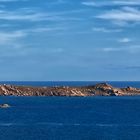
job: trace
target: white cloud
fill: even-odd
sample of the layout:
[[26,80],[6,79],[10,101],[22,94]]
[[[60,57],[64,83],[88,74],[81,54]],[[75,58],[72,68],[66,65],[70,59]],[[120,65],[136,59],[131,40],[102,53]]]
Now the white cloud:
[[65,30],[67,29],[64,27],[47,27],[43,26],[45,27],[34,27],[27,29],[22,29],[18,31],[21,32],[24,34],[26,34],[26,36],[32,34],[33,34],[40,33],[38,34],[43,33],[48,33],[50,36],[51,31],[53,34],[55,31],[55,35],[56,34]]
[[[26,37],[31,35],[32,34],[48,32],[57,31],[63,30],[63,28],[61,29],[62,28],[45,27],[34,27],[30,29],[24,29],[12,31],[1,31],[0,34],[0,49],[1,57],[12,57],[19,54],[24,55],[24,56],[27,55],[32,52],[32,53],[37,50],[32,46],[32,42],[30,43],[26,41]],[[48,50],[47,51],[47,52],[52,53],[63,53],[64,51],[64,49],[59,47],[60,48],[52,48]]]
[[102,51],[106,52],[110,52],[119,51],[121,49],[108,47],[107,48],[103,48]]
[[40,9],[35,9],[31,7],[32,8],[23,8],[11,11],[7,10],[0,10],[0,20],[7,20],[11,21],[13,20],[22,21],[26,20],[24,21],[40,21],[49,20],[51,21],[58,20],[61,18],[52,13],[41,12]]
[[97,6],[97,3],[90,1],[88,2],[82,2],[83,5],[90,6]]
[[108,11],[104,13],[97,16],[96,17],[100,19],[108,20],[112,21],[112,22],[117,24],[124,25],[130,22],[140,22],[140,10],[136,8],[126,7],[124,7],[118,10],[114,10]]
[[94,31],[99,32],[109,33],[116,32],[121,32],[123,30],[121,29],[109,29],[101,27],[95,27],[91,29]]
[[58,0],[52,4],[64,4],[68,2],[65,0]]
[[7,45],[8,43],[8,45],[12,43],[13,42],[17,41],[17,40],[22,38],[26,36],[26,33],[21,31],[15,31],[11,32],[0,32],[0,45]]
[[0,50],[1,56],[0,54],[1,59],[3,57],[10,57],[17,56],[26,55],[24,51],[26,47],[24,43],[21,41],[25,38],[23,37],[26,37],[26,33],[21,31],[10,31],[6,32],[2,31],[4,32],[0,32]]
[[140,5],[140,1],[138,0],[126,0],[128,1],[124,0],[126,1],[114,1],[113,3],[116,5],[123,5],[121,6],[127,5],[132,6],[133,5],[137,5],[135,6]]
[[127,43],[133,41],[131,39],[127,38],[124,38],[117,40],[122,43]]
[[27,0],[0,0],[0,2],[10,2],[23,1],[29,1]]
[[108,53],[111,52],[121,52],[134,53],[139,53],[140,51],[140,45],[132,45],[134,46],[129,46],[119,47],[115,48],[117,47],[106,47],[101,49],[101,51]]
[[3,20],[21,20],[36,21],[40,21],[46,19],[46,15],[44,13],[40,13],[36,12],[28,13],[26,11],[24,12],[17,11],[11,12],[13,11],[7,11],[1,10],[0,13],[0,19]]
[[83,18],[75,16],[68,16],[66,15],[70,13],[81,12],[81,10],[69,11],[63,12],[65,11],[61,12],[43,12],[39,10],[41,9],[35,9],[31,7],[32,8],[23,8],[12,11],[6,10],[0,10],[0,20],[3,20],[14,21],[14,20],[18,22],[19,21],[28,21],[32,22],[45,21],[57,21],[55,22],[60,21],[79,21],[83,20]]
[[93,1],[86,1],[82,2],[82,5],[89,6],[97,7],[106,6],[135,6],[136,4],[136,6],[139,5],[140,5],[140,1],[139,0],[135,0],[131,1],[133,0],[129,0],[125,1],[127,0],[123,0],[121,1],[107,1],[103,2],[101,1],[97,2]]

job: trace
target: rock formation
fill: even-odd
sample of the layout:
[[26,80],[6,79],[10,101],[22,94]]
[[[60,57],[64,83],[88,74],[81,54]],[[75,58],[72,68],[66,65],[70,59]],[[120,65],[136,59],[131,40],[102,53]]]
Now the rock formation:
[[74,87],[64,86],[46,87],[33,87],[23,86],[5,85],[0,85],[0,96],[119,96],[136,95],[140,95],[140,89],[131,87],[121,88],[117,88],[113,87],[110,85],[106,83],[101,83],[91,86]]
[[0,108],[9,108],[11,106],[8,104],[2,104],[1,103]]

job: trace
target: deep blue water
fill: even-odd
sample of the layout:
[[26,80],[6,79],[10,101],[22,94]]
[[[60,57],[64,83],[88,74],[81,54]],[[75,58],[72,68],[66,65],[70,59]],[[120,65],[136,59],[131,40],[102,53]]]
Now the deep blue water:
[[123,87],[130,86],[140,88],[140,81],[130,81],[132,82],[128,81],[97,81],[99,82],[95,81],[43,81],[45,82],[39,81],[23,81],[25,82],[21,81],[0,81],[0,84],[7,84],[18,85],[37,86],[80,86],[93,85],[99,83],[101,83],[106,82],[116,87]]
[[133,97],[73,97],[19,97],[0,97],[0,103],[8,103],[13,107],[6,109],[0,109],[0,140],[140,140],[140,97]]
[[[0,103],[7,103],[11,105],[11,108],[4,109],[0,109],[0,140],[140,140],[140,96],[132,96],[130,97],[0,97]],[[114,85],[118,87],[130,85],[135,87],[139,87],[140,82],[133,82],[127,83],[123,82],[113,82]],[[42,83],[32,82],[25,82],[24,84],[26,85],[43,86],[47,85],[49,86],[54,84],[47,82]],[[81,85],[84,83],[79,83],[75,84],[71,82],[71,85]],[[59,86],[63,83],[58,82]],[[18,83],[23,85],[22,81]]]

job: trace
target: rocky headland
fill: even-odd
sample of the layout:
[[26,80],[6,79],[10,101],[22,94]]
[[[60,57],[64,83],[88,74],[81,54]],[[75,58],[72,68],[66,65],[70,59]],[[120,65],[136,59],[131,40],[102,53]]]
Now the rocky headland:
[[6,85],[0,85],[0,96],[84,96],[82,97],[87,96],[125,96],[140,95],[140,89],[131,87],[119,88],[114,87],[106,83],[102,83],[98,84],[89,86],[75,87],[64,86],[46,87],[38,87],[24,86]]

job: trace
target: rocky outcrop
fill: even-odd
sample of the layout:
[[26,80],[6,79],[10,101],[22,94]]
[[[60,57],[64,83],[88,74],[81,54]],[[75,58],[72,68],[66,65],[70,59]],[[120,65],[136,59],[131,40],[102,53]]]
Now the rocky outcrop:
[[0,108],[9,108],[11,106],[8,104],[2,104],[1,103]]
[[133,87],[119,88],[114,87],[106,83],[102,83],[91,86],[75,87],[62,86],[58,87],[59,86],[51,87],[31,87],[23,86],[5,85],[0,85],[0,96],[117,96],[134,95],[140,95],[140,89],[134,88]]

